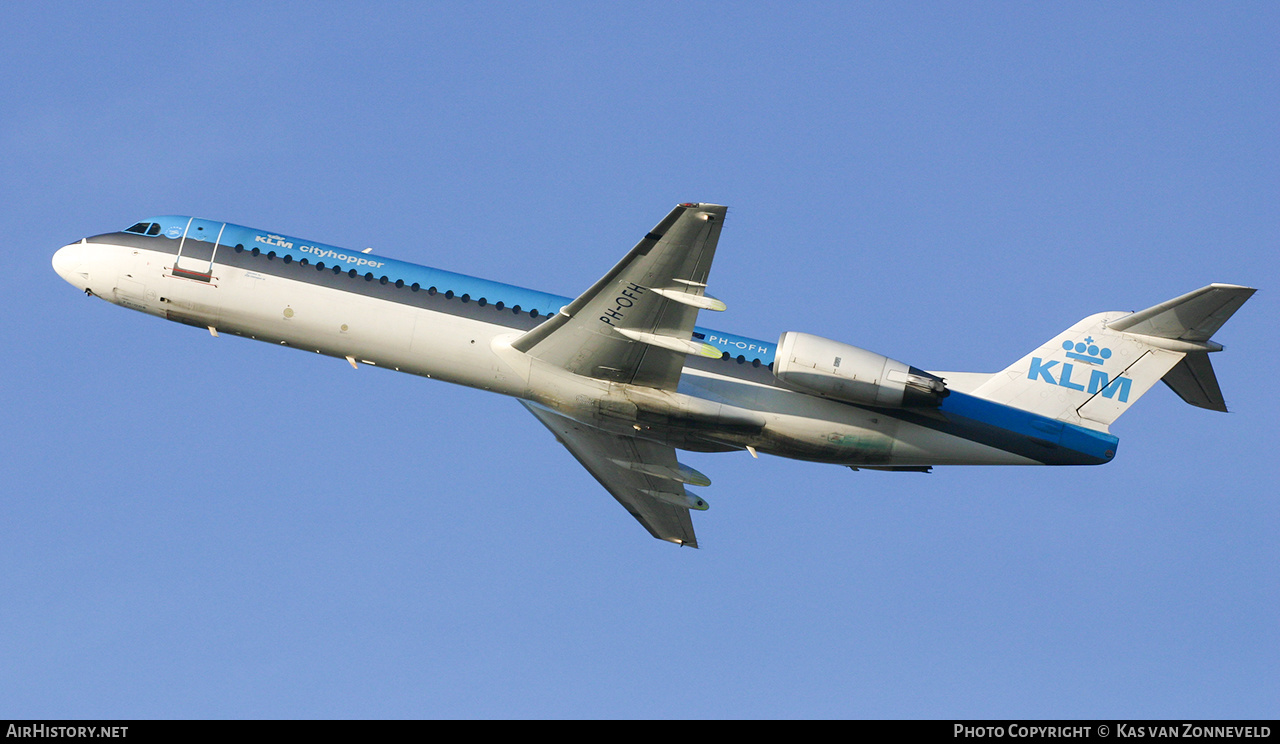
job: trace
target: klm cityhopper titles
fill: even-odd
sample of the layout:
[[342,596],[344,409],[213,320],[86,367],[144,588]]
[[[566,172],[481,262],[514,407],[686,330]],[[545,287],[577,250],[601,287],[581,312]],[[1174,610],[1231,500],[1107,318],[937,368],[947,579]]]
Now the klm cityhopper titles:
[[1083,319],[998,373],[927,371],[858,347],[804,333],[786,332],[774,343],[696,326],[699,311],[724,311],[724,303],[707,294],[709,273],[727,209],[715,204],[679,204],[603,277],[574,299],[227,223],[182,216],[158,217],[65,246],[52,257],[56,273],[89,296],[222,335],[233,334],[343,359],[353,367],[373,365],[509,395],[528,409],[655,538],[697,547],[690,510],[707,510],[708,502],[688,486],[708,487],[710,478],[677,460],[677,451],[760,453],[875,470],[926,471],[937,465],[1079,465],[1109,462],[1118,443],[1107,427],[1160,379],[1192,406],[1226,410],[1208,354],[1223,349],[1210,338],[1256,290],[1236,285],[1212,284],[1136,313],[1106,312]]

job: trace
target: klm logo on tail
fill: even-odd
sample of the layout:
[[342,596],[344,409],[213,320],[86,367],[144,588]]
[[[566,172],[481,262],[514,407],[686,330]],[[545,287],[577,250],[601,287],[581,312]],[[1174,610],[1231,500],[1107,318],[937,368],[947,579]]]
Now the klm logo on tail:
[[[1132,380],[1122,376],[1110,379],[1108,373],[1098,367],[1105,364],[1112,354],[1110,348],[1099,348],[1091,336],[1080,342],[1064,341],[1062,345],[1067,358],[1083,362],[1090,366],[1088,381],[1084,381],[1084,367],[1079,372],[1073,363],[1056,360],[1045,361],[1039,357],[1032,357],[1027,379],[1042,381],[1049,384],[1092,394],[1101,392],[1104,398],[1118,398],[1119,402],[1128,403]],[[1055,377],[1055,367],[1060,364],[1061,368]]]
[[1111,355],[1111,350],[1107,348],[1100,349],[1093,342],[1093,337],[1087,337],[1084,342],[1073,343],[1065,340],[1062,345],[1068,358],[1075,359],[1093,364],[1102,365]]

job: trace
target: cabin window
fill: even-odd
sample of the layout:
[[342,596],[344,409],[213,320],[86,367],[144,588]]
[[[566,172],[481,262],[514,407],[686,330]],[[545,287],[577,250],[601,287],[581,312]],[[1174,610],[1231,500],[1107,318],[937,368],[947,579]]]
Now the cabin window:
[[363,278],[367,281],[372,281],[374,277],[372,273],[373,272],[367,272]]
[[451,299],[455,296],[452,290],[448,290],[445,294],[446,299]]
[[487,302],[486,298],[482,298],[477,299],[477,304],[481,307],[482,307],[486,306]]
[[287,264],[291,263],[293,257],[289,254],[285,254],[283,257],[283,263]]
[[420,289],[420,284],[415,282],[415,283],[411,285],[411,290],[414,292],[418,292]]
[[504,304],[502,301],[498,301],[495,305],[495,309],[500,311],[504,309]]
[[431,296],[435,296],[437,293],[437,289],[434,285],[428,289],[428,294]]
[[245,247],[241,244],[237,244],[235,247],[235,252],[238,253],[243,253]]
[[382,276],[379,280],[380,284],[383,285],[387,285],[389,280],[387,276]]
[[260,250],[259,248],[255,246],[251,251],[252,256],[256,257],[260,255]]
[[471,300],[469,294],[464,293],[460,298],[463,303],[467,303]]
[[348,276],[351,278],[355,278],[358,274],[358,272],[354,269],[352,269],[348,271]]
[[519,315],[521,312],[521,307],[517,304],[512,307],[512,310],[513,314]]
[[404,281],[402,279],[398,279],[395,283],[395,287],[399,289],[399,288],[403,288],[405,285]]
[[539,317],[539,313],[537,309],[535,308],[530,311],[530,313],[531,317],[535,318]]

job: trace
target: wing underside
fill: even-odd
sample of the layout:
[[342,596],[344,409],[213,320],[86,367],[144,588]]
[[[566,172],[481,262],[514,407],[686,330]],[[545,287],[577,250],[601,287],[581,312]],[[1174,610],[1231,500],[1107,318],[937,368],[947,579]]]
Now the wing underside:
[[596,480],[656,538],[696,548],[697,544],[689,508],[705,509],[705,502],[688,494],[684,484],[690,472],[677,462],[674,448],[646,440],[611,433],[585,425],[522,400],[524,406],[543,423]]

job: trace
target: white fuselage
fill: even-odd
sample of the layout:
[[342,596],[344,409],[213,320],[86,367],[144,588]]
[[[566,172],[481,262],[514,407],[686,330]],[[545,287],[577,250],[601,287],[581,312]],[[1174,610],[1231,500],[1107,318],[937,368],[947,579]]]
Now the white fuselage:
[[583,377],[541,362],[510,346],[525,331],[464,314],[433,310],[279,275],[280,257],[254,256],[257,266],[224,264],[216,254],[207,265],[209,278],[194,279],[175,273],[174,254],[113,243],[109,234],[63,247],[54,258],[54,267],[70,284],[110,302],[178,322],[348,360],[354,365],[373,365],[516,397],[553,410],[592,426],[650,438],[684,449],[719,451],[749,448],[780,456],[857,466],[920,466],[950,464],[1040,464],[1034,459],[873,408],[864,408],[792,390],[773,381],[766,371],[724,359],[686,366],[677,393]]

